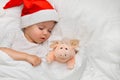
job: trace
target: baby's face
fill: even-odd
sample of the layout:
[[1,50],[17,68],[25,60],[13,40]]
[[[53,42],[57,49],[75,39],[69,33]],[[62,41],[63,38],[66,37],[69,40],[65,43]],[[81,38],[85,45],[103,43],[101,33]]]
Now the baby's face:
[[54,28],[55,24],[55,22],[53,21],[45,21],[47,22],[42,22],[31,26],[24,29],[24,33],[26,38],[27,38],[28,41],[39,44],[40,43],[44,42],[45,41],[50,37],[52,29]]

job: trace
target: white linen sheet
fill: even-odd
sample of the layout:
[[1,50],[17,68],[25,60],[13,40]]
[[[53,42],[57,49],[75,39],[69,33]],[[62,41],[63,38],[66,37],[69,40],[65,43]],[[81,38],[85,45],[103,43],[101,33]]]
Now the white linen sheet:
[[[16,66],[17,62],[12,60],[12,64],[6,63],[6,58],[10,59],[4,52],[0,52],[0,80],[120,80],[120,28],[120,0],[49,0],[54,6],[58,12],[60,17],[60,21],[59,22],[56,26],[54,30],[52,35],[49,40],[59,39],[66,38],[76,38],[80,40],[80,45],[79,52],[76,56],[76,64],[74,69],[70,70],[66,69],[66,65],[64,64],[60,64],[56,62],[50,65],[47,64],[45,60],[44,61],[41,65],[35,68],[25,62],[20,62],[19,66]],[[7,11],[2,10],[2,8],[0,10],[0,40],[4,38],[4,34],[7,34],[7,30],[12,30],[16,29],[16,26],[20,27],[19,18],[20,9],[21,8],[17,7],[13,9],[15,12],[12,11],[12,9]],[[0,6],[1,8],[7,0],[0,0]],[[4,61],[5,61],[7,68],[3,66],[2,66]],[[27,66],[22,67],[23,64]],[[28,71],[24,70],[26,67]],[[14,67],[13,68],[12,70],[10,66]]]

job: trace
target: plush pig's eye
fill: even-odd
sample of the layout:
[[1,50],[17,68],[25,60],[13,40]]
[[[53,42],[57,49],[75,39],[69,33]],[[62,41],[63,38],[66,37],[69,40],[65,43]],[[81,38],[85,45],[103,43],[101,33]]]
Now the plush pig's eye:
[[68,48],[65,48],[65,50],[68,50]]
[[60,47],[60,49],[63,49],[63,47]]

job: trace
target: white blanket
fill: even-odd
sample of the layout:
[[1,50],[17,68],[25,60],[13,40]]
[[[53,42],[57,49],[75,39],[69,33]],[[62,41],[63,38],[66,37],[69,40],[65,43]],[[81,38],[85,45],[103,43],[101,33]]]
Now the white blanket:
[[[67,68],[66,64],[62,64],[57,62],[53,62],[52,64],[48,64],[44,58],[42,64],[36,67],[34,67],[30,64],[24,61],[16,61],[14,60],[5,53],[2,51],[0,51],[0,79],[3,80],[69,80],[67,79],[71,80],[75,80],[73,79],[79,80],[79,79],[81,76],[81,74],[85,68],[85,64],[86,64],[84,59],[81,58],[85,58],[84,57],[82,54],[80,58],[80,54],[76,55],[76,64],[74,69],[73,70],[67,69]],[[73,74],[78,74],[76,75]],[[84,60],[84,63],[83,61]]]
[[[76,67],[72,70],[70,70],[66,69],[66,66],[55,62],[51,65],[48,65],[45,60],[39,67],[35,68],[25,62],[23,64],[27,65],[25,67],[13,66],[12,64],[16,65],[17,61],[13,61],[11,65],[4,64],[8,67],[6,68],[0,68],[0,80],[120,80],[120,28],[120,0],[48,0],[52,3],[59,13],[60,19],[59,23],[56,26],[53,33],[53,36],[51,36],[50,40],[65,38],[75,38],[80,39],[80,51],[78,55],[77,53],[76,60]],[[17,6],[16,8],[18,8],[14,13],[12,10],[6,11],[4,16],[4,12],[1,8],[0,15],[1,13],[0,17],[0,28],[0,35],[0,39],[2,39],[5,33],[6,34],[7,34],[7,30],[10,30],[10,28],[14,29],[17,27],[15,26],[20,26],[19,21],[19,14],[20,10]],[[0,0],[0,6],[2,7],[3,5],[7,0]],[[4,58],[2,54],[6,53],[1,53],[0,56],[4,59],[0,61],[0,64],[5,59],[6,59],[4,54]],[[26,68],[27,67],[28,72],[22,69]],[[11,68],[12,65],[13,69],[9,69]],[[21,64],[22,66],[22,61]],[[37,70],[38,72],[35,71]]]

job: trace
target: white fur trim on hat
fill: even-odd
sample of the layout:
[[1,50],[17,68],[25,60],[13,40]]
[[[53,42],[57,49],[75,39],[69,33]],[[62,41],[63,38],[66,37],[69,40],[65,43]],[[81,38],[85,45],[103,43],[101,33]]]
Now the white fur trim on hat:
[[22,24],[21,28],[24,28],[31,25],[41,22],[48,21],[52,20],[58,22],[59,19],[58,16],[57,12],[53,9],[49,9],[47,10],[43,10],[36,12],[34,12],[34,13],[23,16],[22,17]]

